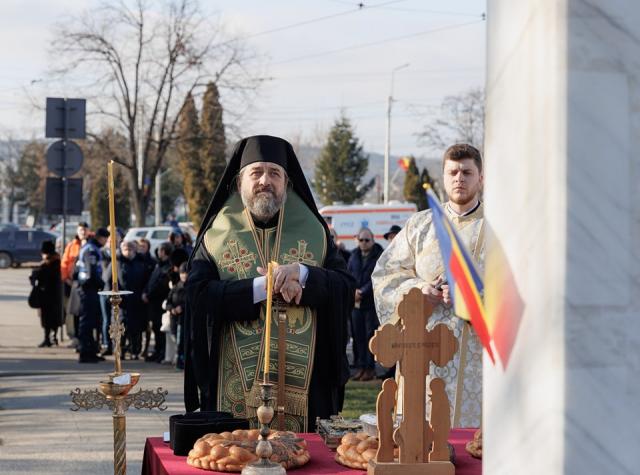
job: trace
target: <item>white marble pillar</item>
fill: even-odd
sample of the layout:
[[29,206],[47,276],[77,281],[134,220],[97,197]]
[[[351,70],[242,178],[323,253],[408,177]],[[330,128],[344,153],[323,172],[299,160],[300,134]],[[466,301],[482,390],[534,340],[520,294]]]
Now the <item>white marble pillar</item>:
[[487,219],[503,245],[526,308],[507,370],[489,365],[485,357],[484,378],[484,475],[640,474],[640,28],[640,0],[488,0],[488,46],[485,198]]

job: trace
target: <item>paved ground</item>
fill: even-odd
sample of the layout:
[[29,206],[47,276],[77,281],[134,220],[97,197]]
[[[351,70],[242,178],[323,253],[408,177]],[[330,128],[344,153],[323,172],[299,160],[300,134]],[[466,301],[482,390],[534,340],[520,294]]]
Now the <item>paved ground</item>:
[[[97,383],[113,370],[113,360],[97,364],[79,364],[73,350],[66,348],[67,339],[57,348],[40,349],[35,346],[43,339],[37,312],[27,306],[26,299],[29,289],[28,277],[30,269],[0,269],[0,473],[5,475],[46,474],[113,474],[113,447],[111,415],[108,409],[72,412],[69,394],[76,386],[85,389],[97,388]],[[169,391],[167,412],[131,409],[127,418],[127,451],[128,473],[139,473],[145,439],[150,436],[159,436],[168,429],[168,416],[182,411],[182,373],[171,368],[154,363],[134,362],[125,361],[122,369],[143,373],[138,387],[151,389],[161,386]]]

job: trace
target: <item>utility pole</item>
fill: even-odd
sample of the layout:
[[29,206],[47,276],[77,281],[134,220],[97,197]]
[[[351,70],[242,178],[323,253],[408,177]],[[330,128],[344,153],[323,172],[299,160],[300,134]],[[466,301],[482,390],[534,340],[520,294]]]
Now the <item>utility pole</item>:
[[391,116],[393,97],[394,76],[396,71],[403,69],[409,66],[409,62],[404,64],[396,67],[391,72],[391,80],[390,91],[387,102],[386,134],[385,144],[384,165],[384,202],[385,204],[389,202],[389,172],[390,150],[391,119]]

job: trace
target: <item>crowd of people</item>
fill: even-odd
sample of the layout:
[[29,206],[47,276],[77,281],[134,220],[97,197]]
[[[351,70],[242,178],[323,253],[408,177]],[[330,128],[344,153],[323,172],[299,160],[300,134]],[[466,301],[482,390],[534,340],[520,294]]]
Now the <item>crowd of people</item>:
[[[50,242],[42,246],[43,261],[32,277],[35,291],[28,301],[39,309],[44,333],[43,346],[57,345],[56,334],[63,322],[82,363],[96,363],[113,353],[109,331],[111,312],[108,297],[98,293],[113,288],[109,239],[117,239],[118,287],[132,292],[123,298],[121,317],[126,329],[120,350],[126,358],[173,364],[185,371],[185,406],[188,412],[198,409],[225,411],[255,422],[258,381],[278,379],[277,366],[261,367],[266,326],[278,326],[279,314],[266,315],[266,264],[275,259],[279,264],[273,269],[273,295],[279,308],[286,308],[287,324],[284,333],[274,329],[277,341],[270,341],[271,362],[278,362],[278,351],[286,352],[285,390],[278,394],[278,403],[287,414],[286,427],[299,433],[314,429],[316,417],[325,418],[342,410],[346,380],[368,381],[376,378],[375,362],[367,344],[381,323],[398,324],[397,305],[409,289],[419,287],[435,308],[429,324],[444,323],[459,340],[460,351],[447,366],[430,372],[444,379],[452,410],[452,426],[478,427],[481,404],[482,349],[472,327],[451,312],[449,289],[433,229],[430,209],[413,215],[403,228],[393,225],[383,237],[390,243],[384,251],[369,228],[363,227],[356,236],[357,247],[348,253],[318,211],[296,155],[288,142],[272,136],[254,136],[239,141],[200,227],[200,232],[192,248],[189,237],[177,228],[152,256],[148,240],[129,241],[102,228],[92,232],[86,223],[80,223],[75,239],[67,245],[61,259]],[[468,144],[455,144],[443,156],[444,187],[449,199],[443,209],[480,265],[484,254],[483,207],[479,197],[482,189],[482,161],[479,151]],[[350,334],[353,342],[353,359],[350,371],[345,351]],[[390,367],[383,377],[394,376]]]
[[[58,346],[58,334],[64,327],[70,341],[69,346],[75,349],[80,363],[98,363],[113,354],[112,339],[109,330],[112,318],[112,309],[108,296],[98,292],[113,289],[112,265],[110,245],[111,235],[105,227],[92,231],[87,222],[80,222],[75,237],[66,246],[61,257],[52,241],[46,241],[41,245],[42,263],[31,273],[32,293],[29,304],[38,309],[45,337],[38,347]],[[186,264],[192,248],[190,235],[176,226],[170,234],[168,240],[160,244],[152,256],[151,244],[147,239],[125,240],[123,232],[117,230],[117,272],[118,288],[132,293],[124,296],[120,308],[120,318],[125,328],[120,350],[122,358],[176,365],[180,370],[184,367],[183,318],[185,307],[184,282],[186,278]]]

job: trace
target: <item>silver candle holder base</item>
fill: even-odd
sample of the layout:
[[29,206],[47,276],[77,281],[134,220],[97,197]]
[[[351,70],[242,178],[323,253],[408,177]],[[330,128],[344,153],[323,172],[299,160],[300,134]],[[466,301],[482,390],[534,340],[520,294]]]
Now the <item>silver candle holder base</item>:
[[272,399],[271,394],[273,386],[270,382],[260,383],[262,405],[257,408],[257,418],[261,425],[260,432],[261,440],[258,441],[256,448],[256,455],[261,458],[258,460],[246,465],[242,471],[242,475],[257,475],[261,474],[278,475],[286,474],[286,470],[281,465],[270,460],[273,453],[273,449],[271,443],[267,438],[270,432],[270,424],[274,415],[274,409],[269,404]]

